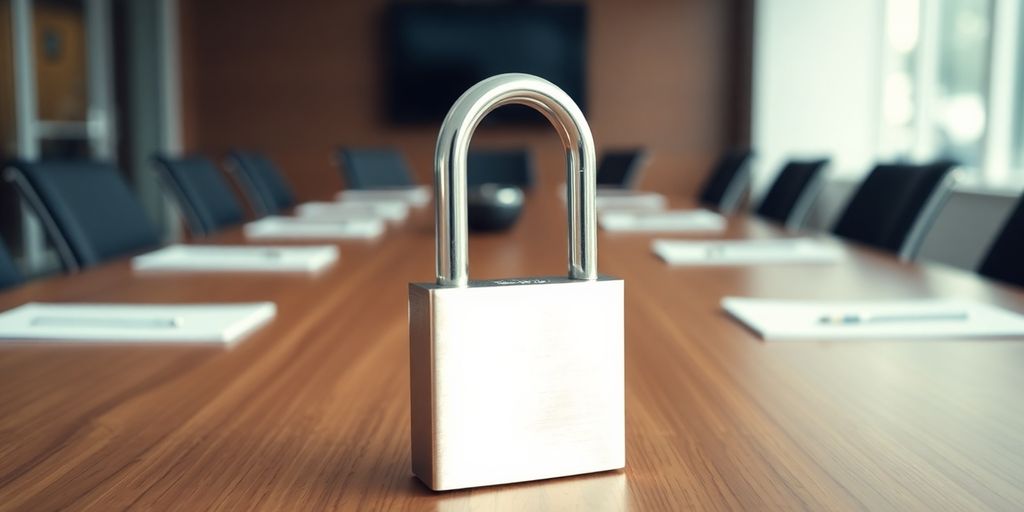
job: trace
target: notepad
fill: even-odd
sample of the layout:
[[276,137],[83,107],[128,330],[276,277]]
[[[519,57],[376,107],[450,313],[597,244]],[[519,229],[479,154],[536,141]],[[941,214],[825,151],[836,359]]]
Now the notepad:
[[171,272],[257,272],[314,273],[319,272],[336,262],[339,256],[338,247],[331,245],[307,246],[230,246],[208,245],[173,245],[133,258],[132,266],[135,271],[146,272],[152,271]]
[[351,219],[342,221],[308,220],[292,217],[280,217],[272,216],[248,223],[243,228],[246,237],[250,239],[269,239],[273,240],[294,239],[370,239],[379,237],[385,231],[386,225],[384,219],[374,218]]
[[714,232],[723,230],[726,226],[726,219],[719,214],[706,210],[671,210],[658,212],[632,212],[620,211],[604,212],[600,214],[599,221],[602,228],[610,232]]
[[[667,205],[667,199],[661,194],[653,192],[608,188],[598,188],[595,203],[598,210],[603,211],[621,210],[626,211],[656,211],[663,210]],[[566,190],[564,186],[558,188],[559,197],[565,202],[566,196]]]
[[839,262],[843,257],[843,251],[837,244],[821,240],[803,238],[799,239],[757,240],[699,241],[658,239],[652,242],[652,251],[669,265],[716,266],[772,264],[822,264]]
[[722,300],[722,307],[731,315],[766,340],[838,340],[972,338],[983,337],[1024,337],[1024,316],[990,305],[969,301],[938,299],[863,301],[803,301],[729,297]]
[[335,197],[339,200],[357,202],[400,201],[408,204],[412,206],[423,206],[430,202],[432,195],[432,191],[430,187],[424,186],[417,186],[413,187],[392,188],[374,189],[355,189],[343,190]]
[[230,344],[236,342],[273,319],[276,313],[276,305],[270,302],[223,304],[111,304],[29,303],[0,314],[0,343],[21,340],[51,340],[93,342],[185,343],[211,343]]
[[606,189],[598,189],[596,199],[596,207],[600,210],[604,211],[615,210],[638,210],[642,211],[663,210],[667,205],[667,200],[662,194],[650,192],[628,190]]
[[347,220],[352,218],[371,217],[378,217],[393,221],[400,221],[405,219],[409,212],[409,206],[406,202],[393,200],[368,201],[309,202],[298,205],[295,210],[296,217],[318,220]]

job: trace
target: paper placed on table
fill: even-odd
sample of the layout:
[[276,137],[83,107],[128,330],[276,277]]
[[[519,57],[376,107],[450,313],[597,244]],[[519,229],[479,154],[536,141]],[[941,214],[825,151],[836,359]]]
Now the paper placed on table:
[[345,220],[304,219],[297,217],[289,217],[271,216],[245,224],[243,230],[248,239],[270,239],[274,240],[291,239],[367,239],[376,238],[383,234],[386,228],[386,222],[379,218],[356,218]]
[[[603,211],[619,210],[632,211],[654,211],[663,210],[667,205],[667,199],[661,194],[653,192],[613,188],[598,188],[595,203],[598,210]],[[559,197],[564,201],[566,197],[566,190],[564,185],[558,188]]]
[[602,228],[610,232],[713,232],[725,230],[726,224],[726,219],[717,213],[702,209],[694,210],[638,211],[607,211],[599,214],[599,221]]
[[366,217],[377,217],[392,221],[402,221],[408,216],[409,206],[407,202],[396,200],[385,200],[373,201],[368,200],[364,201],[311,202],[298,205],[295,209],[296,217],[314,220],[345,220]]
[[430,202],[432,198],[432,191],[430,187],[426,186],[414,186],[412,187],[404,187],[373,189],[350,189],[339,192],[336,198],[339,200],[349,202],[366,201],[370,202],[385,201],[401,201],[413,206],[423,206]]
[[831,242],[807,238],[798,239],[698,241],[658,239],[652,242],[652,251],[670,265],[718,266],[732,265],[783,264],[816,264],[833,263],[841,260],[844,253],[840,246]]
[[990,305],[969,301],[937,299],[887,300],[875,301],[817,301],[727,297],[722,300],[722,306],[727,312],[766,340],[840,340],[966,338],[1024,336],[1024,316]]
[[238,246],[216,245],[173,245],[132,258],[133,269],[137,271],[270,272],[296,272],[315,273],[323,270],[336,262],[339,256],[338,247],[331,245],[303,246]]
[[16,340],[53,340],[99,342],[181,343],[233,343],[272,320],[276,313],[276,305],[270,302],[223,304],[144,304],[29,303],[0,314],[0,342]]

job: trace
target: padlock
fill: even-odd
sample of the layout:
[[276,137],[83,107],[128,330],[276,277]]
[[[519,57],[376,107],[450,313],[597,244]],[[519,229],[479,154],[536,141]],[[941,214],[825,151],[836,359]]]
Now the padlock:
[[[456,101],[443,122],[435,154],[436,283],[410,283],[409,300],[412,470],[430,489],[445,490],[526,481],[619,469],[625,466],[623,280],[597,275],[595,149],[591,131],[580,109],[566,93],[545,79],[519,73],[494,76],[473,86]],[[541,112],[556,127],[566,151],[569,257],[568,276],[468,281],[466,162],[471,137],[478,124],[493,109],[512,103],[528,105]]]

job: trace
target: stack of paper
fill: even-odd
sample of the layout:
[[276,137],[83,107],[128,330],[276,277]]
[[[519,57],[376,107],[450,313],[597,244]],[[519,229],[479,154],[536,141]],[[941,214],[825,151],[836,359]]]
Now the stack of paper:
[[415,186],[417,187],[378,189],[358,189],[344,190],[337,195],[337,199],[344,201],[376,202],[383,201],[399,201],[404,202],[412,206],[423,206],[430,202],[432,194],[430,187],[424,186]]
[[353,218],[376,217],[382,218],[392,221],[402,221],[408,216],[409,206],[406,202],[393,200],[383,201],[350,201],[328,202],[309,202],[298,205],[295,210],[296,215],[301,218],[320,220],[347,220]]
[[885,301],[800,301],[729,297],[722,300],[722,306],[728,313],[767,340],[903,339],[922,338],[963,338],[1003,336],[1024,336],[1024,316],[989,305],[970,301],[932,299]]
[[[614,188],[598,188],[595,203],[598,210],[605,211],[617,210],[634,211],[656,211],[663,210],[667,205],[667,201],[664,195],[658,193]],[[566,198],[566,190],[564,185],[558,188],[558,195],[564,202]]]
[[710,266],[796,263],[804,264],[833,263],[842,259],[843,252],[838,245],[824,241],[803,238],[803,239],[713,241],[655,240],[652,244],[652,249],[658,256],[671,265],[687,265]]
[[665,197],[659,193],[628,190],[612,189],[597,189],[596,206],[599,210],[605,211],[610,210],[629,210],[654,211],[664,209],[667,205],[667,201]]
[[638,212],[614,211],[601,213],[599,222],[604,230],[616,232],[697,232],[720,231],[726,227],[726,219],[719,214],[706,210],[671,210],[659,212]]
[[241,246],[173,245],[133,258],[131,263],[135,271],[187,271],[244,272],[297,272],[316,273],[328,267],[338,259],[339,251],[336,246]]
[[243,229],[247,238],[257,239],[367,239],[379,237],[385,230],[385,220],[377,218],[368,218],[330,221],[322,220],[306,220],[299,218],[271,216],[246,224]]
[[108,342],[131,342],[233,343],[272,320],[276,313],[276,306],[269,301],[260,303],[164,305],[94,304],[64,304],[30,303],[0,314],[0,340],[54,340]]

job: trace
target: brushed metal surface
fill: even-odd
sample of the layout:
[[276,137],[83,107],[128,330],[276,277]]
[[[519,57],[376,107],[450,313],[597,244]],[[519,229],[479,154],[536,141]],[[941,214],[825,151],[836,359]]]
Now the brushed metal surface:
[[624,405],[623,280],[602,277],[594,281],[559,278],[533,278],[475,282],[466,287],[444,287],[433,284],[410,284],[410,339],[412,447],[413,472],[434,491],[533,480],[616,469],[625,465]]

